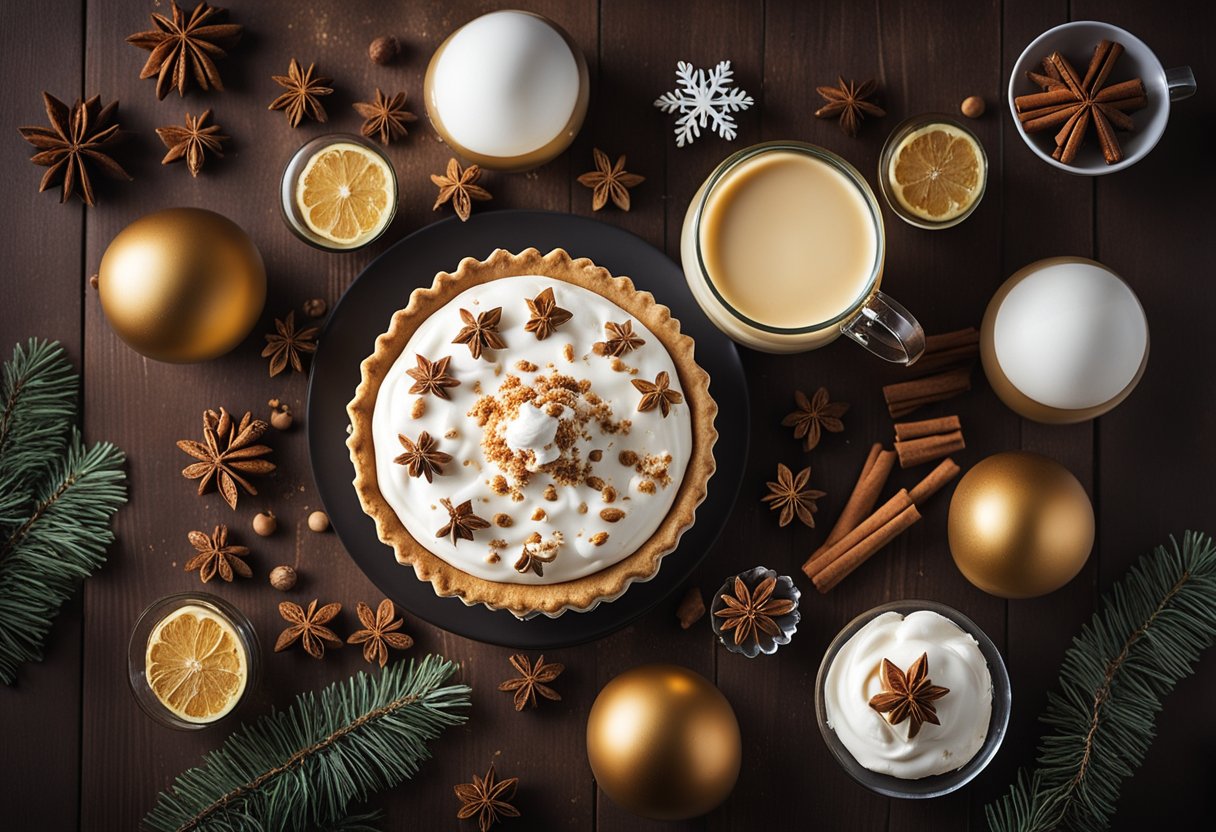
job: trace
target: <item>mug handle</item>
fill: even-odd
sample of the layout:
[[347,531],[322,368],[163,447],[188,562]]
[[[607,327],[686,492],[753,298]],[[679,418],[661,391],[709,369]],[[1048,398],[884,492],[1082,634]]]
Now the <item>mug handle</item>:
[[925,334],[919,322],[897,301],[880,291],[874,291],[853,316],[840,325],[841,332],[884,360],[895,363],[910,365],[920,358],[925,348]]
[[1190,97],[1196,93],[1197,85],[1195,77],[1190,67],[1184,66],[1165,70],[1165,76],[1170,102],[1180,101]]

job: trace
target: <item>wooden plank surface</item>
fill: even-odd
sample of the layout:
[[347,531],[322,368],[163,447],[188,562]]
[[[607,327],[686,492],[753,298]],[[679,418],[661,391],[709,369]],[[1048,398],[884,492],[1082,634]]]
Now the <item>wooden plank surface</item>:
[[[714,550],[689,580],[709,598],[725,576],[761,562],[797,579],[805,592],[799,634],[776,658],[748,661],[719,648],[704,625],[684,633],[672,616],[678,595],[632,626],[593,645],[556,651],[546,658],[565,663],[561,702],[521,715],[493,687],[509,674],[506,649],[477,644],[407,618],[417,654],[436,650],[460,662],[475,691],[470,723],[445,735],[416,780],[375,800],[396,827],[455,828],[452,786],[495,761],[502,775],[521,777],[519,829],[749,829],[795,816],[826,830],[984,829],[982,809],[1034,755],[1040,709],[1067,645],[1100,596],[1134,559],[1172,532],[1209,523],[1215,509],[1204,474],[1216,457],[1216,388],[1201,359],[1216,299],[1206,241],[1215,176],[1202,129],[1212,105],[1213,64],[1201,39],[1216,21],[1209,4],[1188,0],[1167,14],[1151,6],[1111,8],[1085,0],[877,3],[767,1],[536,0],[527,5],[566,26],[585,52],[593,81],[592,108],[572,150],[532,174],[485,176],[495,201],[478,210],[520,206],[591,214],[589,193],[573,181],[598,146],[647,177],[628,215],[610,209],[597,215],[677,255],[679,231],[690,196],[718,160],[752,141],[794,137],[845,155],[872,183],[883,138],[905,117],[927,111],[954,112],[965,95],[984,95],[990,113],[975,123],[992,166],[984,203],[961,227],[923,232],[885,212],[889,255],[883,287],[915,312],[931,333],[978,323],[991,292],[1014,270],[1040,257],[1071,253],[1099,258],[1130,280],[1150,315],[1154,352],[1140,390],[1096,424],[1057,429],[1023,422],[1003,407],[978,376],[975,392],[936,411],[960,413],[968,429],[963,464],[1018,446],[1059,458],[1091,490],[1099,516],[1099,546],[1081,577],[1048,598],[1009,604],[975,590],[953,567],[945,542],[946,495],[929,505],[925,520],[828,597],[816,594],[796,570],[825,531],[777,527],[758,499],[778,462],[813,467],[812,480],[827,492],[819,517],[839,512],[870,442],[890,439],[879,387],[901,375],[843,341],[815,353],[782,357],[742,351],[752,391],[750,454],[738,504]],[[138,710],[125,680],[126,639],[141,610],[158,597],[198,586],[182,569],[188,531],[226,521],[252,550],[257,581],[212,587],[250,614],[266,651],[264,683],[242,712],[248,718],[364,666],[355,649],[316,662],[301,653],[269,654],[280,624],[264,575],[277,563],[294,563],[306,577],[291,598],[342,601],[341,631],[352,628],[354,601],[380,597],[332,536],[309,533],[303,519],[317,506],[301,426],[270,438],[280,470],[234,513],[181,480],[177,438],[196,438],[200,410],[218,405],[265,414],[267,398],[284,398],[303,419],[304,376],[268,378],[258,353],[271,321],[315,296],[333,303],[367,263],[396,239],[436,218],[428,175],[441,169],[449,153],[423,120],[388,150],[402,186],[398,218],[384,239],[363,252],[332,256],[304,246],[281,224],[275,199],[281,165],[299,144],[324,132],[358,130],[350,104],[381,88],[406,91],[417,113],[425,61],[449,31],[483,11],[515,3],[476,0],[403,6],[335,0],[233,4],[246,39],[221,66],[227,92],[156,101],[153,82],[137,80],[146,53],[122,43],[161,1],[6,3],[0,13],[0,59],[12,83],[0,110],[0,160],[10,186],[1,346],[33,334],[61,339],[84,368],[85,432],[118,443],[130,455],[131,503],[120,515],[111,560],[55,625],[45,662],[25,670],[18,686],[0,692],[0,732],[13,748],[39,749],[0,762],[5,791],[40,798],[10,802],[4,828],[130,830],[174,776],[220,742],[228,728],[185,735],[157,726]],[[973,786],[950,798],[916,804],[876,797],[850,781],[829,756],[813,720],[813,683],[823,649],[844,622],[880,602],[905,597],[931,598],[963,609],[998,642],[1014,679],[1015,711],[1003,752]],[[266,258],[272,287],[263,320],[233,354],[207,364],[175,367],[141,359],[113,336],[86,282],[110,239],[136,216],[171,205],[196,205],[224,212],[251,232]],[[1009,67],[1031,37],[1069,19],[1108,19],[1141,35],[1169,66],[1190,62],[1201,82],[1198,98],[1178,105],[1162,145],[1140,166],[1096,182],[1048,169],[1021,144],[1003,106]],[[597,791],[585,760],[584,717],[598,689],[619,672],[646,661],[676,661],[713,678],[736,707],[746,743],[743,774],[731,799],[712,815],[681,825],[641,822]],[[92,211],[33,193],[39,174],[12,128],[41,121],[42,88],[69,99],[83,92],[121,100],[122,124],[132,135],[120,157],[137,181],[106,188]],[[1146,826],[1164,800],[1178,829],[1213,809],[1208,758],[1216,733],[1212,711],[1183,704],[1210,699],[1216,673],[1211,659],[1168,703],[1147,766],[1127,787],[1116,829]],[[676,59],[705,66],[728,57],[756,102],[733,145],[711,136],[678,150],[652,98],[673,86]],[[154,128],[210,107],[233,140],[228,153],[193,180],[180,165],[161,168]],[[335,78],[329,124],[289,129],[282,115],[265,110],[292,56]],[[879,79],[887,118],[865,123],[857,140],[815,117],[815,87],[837,76]],[[779,423],[797,390],[822,386],[851,404],[845,431],[807,457]],[[407,47],[398,65],[378,68],[365,58],[366,43],[379,34],[396,34]],[[280,534],[262,541],[248,531],[251,516],[266,507],[280,516]]]

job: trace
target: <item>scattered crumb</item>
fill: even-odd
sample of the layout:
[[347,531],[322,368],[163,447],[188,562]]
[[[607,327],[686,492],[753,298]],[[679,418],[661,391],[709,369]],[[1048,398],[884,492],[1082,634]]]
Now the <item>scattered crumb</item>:
[[603,545],[609,538],[609,534],[606,532],[598,532],[589,538],[590,542],[597,547]]
[[550,483],[545,487],[543,494],[544,499],[551,502],[556,501],[558,497],[554,484]]
[[621,465],[632,467],[637,464],[639,460],[638,455],[632,451],[627,450],[621,452],[617,458]]
[[637,490],[642,493],[649,494],[654,494],[657,490],[656,484],[650,480],[642,480],[637,485]]
[[603,457],[603,451],[599,449],[595,449],[589,452],[588,457],[590,461],[595,462],[601,461]]
[[578,514],[587,514],[589,509],[587,503],[581,502],[578,507]]
[[513,525],[513,520],[510,515],[503,513],[498,513],[493,516],[493,522],[495,526],[502,528],[506,528]]
[[544,521],[547,517],[546,513],[543,508],[537,507],[531,516],[531,520],[536,521]]
[[534,372],[538,370],[539,366],[532,362],[525,360],[520,360],[515,364],[516,368],[522,372]]
[[596,476],[588,476],[585,481],[588,486],[596,490],[602,490],[607,486],[602,479]]
[[501,559],[499,555],[495,552],[491,551],[485,558],[485,562],[489,564],[494,564],[498,563]]
[[563,355],[567,362],[573,362],[575,359],[575,352],[572,344],[568,343],[563,346]]
[[492,549],[502,549],[507,548],[508,544],[506,540],[497,538],[490,541],[489,546]]
[[602,501],[608,504],[615,502],[617,495],[616,490],[610,486],[605,486],[601,492]]
[[416,420],[422,418],[425,412],[426,406],[425,400],[421,397],[418,397],[414,400],[411,412],[411,417]]
[[625,512],[619,509],[613,508],[605,508],[600,511],[599,515],[604,521],[612,523],[618,522],[626,516]]
[[444,438],[451,440],[458,438],[458,433],[456,429],[452,428],[445,432]]

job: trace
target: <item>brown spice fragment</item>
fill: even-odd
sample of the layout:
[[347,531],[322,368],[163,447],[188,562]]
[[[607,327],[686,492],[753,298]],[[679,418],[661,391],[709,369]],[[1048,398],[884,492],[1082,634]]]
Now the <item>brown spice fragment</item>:
[[676,616],[682,629],[686,630],[691,627],[705,615],[706,609],[702,595],[698,587],[692,585],[686,592],[676,610]]
[[655,494],[657,491],[657,487],[654,481],[646,479],[639,482],[637,486],[638,491],[645,494]]
[[626,517],[626,512],[616,508],[606,508],[599,511],[599,516],[605,521],[611,523],[615,523]]
[[620,464],[624,466],[631,467],[637,464],[639,458],[636,452],[627,450],[621,452],[618,457]]
[[426,405],[425,400],[421,397],[419,397],[414,400],[411,411],[411,418],[416,419],[422,418],[425,413]]
[[538,522],[543,521],[548,517],[544,509],[539,507],[535,509],[530,518],[532,521],[536,521]]
[[521,360],[517,361],[515,367],[522,372],[534,372],[539,369],[538,365],[530,361],[525,360]]
[[590,536],[589,541],[595,546],[602,546],[609,538],[609,534],[606,532],[599,532]]
[[585,481],[588,486],[596,490],[601,490],[606,487],[603,480],[596,476],[588,476]]
[[603,451],[599,449],[595,449],[589,452],[588,457],[591,462],[597,462],[602,460],[603,456]]
[[544,499],[551,502],[556,501],[558,497],[555,486],[551,483],[545,487],[543,494]]
[[616,490],[610,486],[605,486],[601,491],[601,499],[608,504],[615,502],[617,495]]
[[492,518],[494,525],[501,528],[507,528],[513,526],[513,520],[510,515],[503,513],[497,513]]

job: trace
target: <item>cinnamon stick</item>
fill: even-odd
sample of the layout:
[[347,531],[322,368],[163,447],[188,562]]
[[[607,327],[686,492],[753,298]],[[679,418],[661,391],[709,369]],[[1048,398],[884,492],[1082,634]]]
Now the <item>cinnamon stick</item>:
[[1134,123],[1132,119],[1123,112],[1116,108],[1108,104],[1102,103],[1095,106],[1107,119],[1114,127],[1120,130],[1129,131],[1134,128]]
[[[1101,42],[1109,46],[1104,55],[1090,85],[1085,86],[1085,90],[1089,92],[1102,89],[1114,66],[1123,51],[1124,47],[1120,43]],[[1097,58],[1097,52],[1095,52],[1095,61]]]
[[1044,131],[1060,125],[1068,121],[1084,105],[1078,104],[1059,108],[1047,108],[1053,111],[1043,115],[1023,122],[1023,129],[1029,133]]
[[963,367],[917,379],[884,386],[883,393],[890,415],[894,418],[902,418],[924,405],[948,399],[971,389],[971,367]]
[[1018,113],[1018,120],[1024,123],[1057,112],[1064,110],[1068,110],[1079,105],[1079,103],[1074,101],[1066,103],[1048,106],[1022,111]]
[[1075,69],[1068,60],[1057,51],[1048,58],[1056,68],[1067,87],[1077,98],[1084,99],[1085,95],[1081,83],[1081,79],[1077,74]]
[[826,568],[852,550],[889,523],[913,504],[906,489],[900,489],[896,494],[854,528],[830,546],[824,547],[806,561],[802,568],[807,577],[813,580]]
[[1145,88],[1140,77],[1112,85],[1099,90],[1093,100],[1100,103],[1113,102],[1122,99],[1147,97]]
[[1053,77],[1031,71],[1027,71],[1026,76],[1030,81],[1046,91],[1057,89],[1066,88],[1062,81]]
[[979,348],[979,331],[972,326],[956,331],[927,336],[925,340],[925,350],[921,357],[910,369],[917,372],[933,372],[948,367],[952,367],[972,360],[978,356]]
[[961,429],[948,433],[923,437],[903,442],[899,441],[895,442],[895,450],[899,458],[901,468],[910,468],[935,460],[964,449],[965,443]]
[[1065,87],[1014,97],[1015,109],[1019,112],[1036,109],[1043,107],[1071,103],[1077,103],[1077,97],[1071,90]]
[[1098,107],[1099,106],[1112,108],[1121,112],[1128,112],[1138,110],[1147,106],[1147,96],[1142,94],[1137,96],[1133,96],[1111,100],[1097,100]]
[[812,557],[833,544],[855,528],[873,509],[893,469],[896,456],[894,451],[884,450],[879,442],[873,445],[852,492],[849,497],[835,524],[822,544]]
[[1059,161],[1065,164],[1069,164],[1074,161],[1090,121],[1090,108],[1086,107],[1081,110],[1066,143],[1062,145]]
[[896,442],[904,442],[914,439],[961,430],[961,421],[957,415],[952,415],[932,419],[910,422],[895,423],[894,428]]
[[[1107,40],[1103,39],[1097,45],[1094,50],[1091,60],[1081,84],[1082,88],[1087,91],[1093,89],[1093,85],[1095,78],[1102,66],[1105,59],[1115,44]],[[1119,52],[1121,53],[1123,47],[1119,46]]]
[[1093,112],[1093,118],[1102,153],[1107,164],[1115,164],[1123,159],[1121,147],[1113,128],[1100,108],[1094,107]]
[[921,516],[916,506],[910,504],[897,515],[875,531],[855,547],[826,567],[812,580],[817,590],[822,594],[826,594],[838,585],[841,581],[908,528],[919,520]]
[[920,506],[930,497],[955,478],[960,472],[960,467],[950,458],[946,458],[939,463],[934,470],[910,490],[909,494],[912,501],[915,505]]
[[1042,63],[1045,73],[1056,82],[1063,85],[1063,80],[1058,70],[1051,60],[1050,61],[1050,56],[1043,59]]

